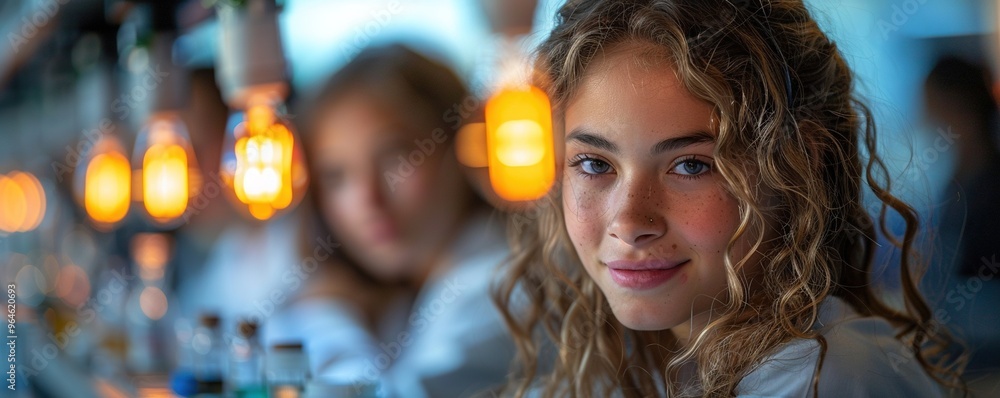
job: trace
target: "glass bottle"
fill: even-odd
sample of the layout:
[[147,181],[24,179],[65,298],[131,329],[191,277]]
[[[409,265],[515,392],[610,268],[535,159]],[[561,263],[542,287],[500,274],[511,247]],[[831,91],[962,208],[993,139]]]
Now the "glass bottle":
[[227,387],[230,391],[230,395],[237,398],[267,398],[267,392],[264,374],[264,353],[259,343],[257,322],[250,320],[242,320],[237,327],[237,334],[230,344],[229,357]]
[[203,314],[199,319],[199,326],[195,329],[191,342],[194,355],[194,374],[197,384],[198,395],[204,394],[208,396],[220,396],[223,392],[223,381],[224,345],[220,328],[220,317],[215,314]]
[[304,388],[309,378],[308,362],[301,343],[296,342],[273,345],[266,362],[266,376],[270,398],[298,398],[303,396]]

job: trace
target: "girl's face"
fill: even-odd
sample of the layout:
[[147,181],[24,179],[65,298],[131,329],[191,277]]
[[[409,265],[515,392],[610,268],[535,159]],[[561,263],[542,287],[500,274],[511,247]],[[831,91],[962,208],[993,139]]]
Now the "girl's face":
[[431,263],[453,236],[454,229],[461,221],[470,196],[451,149],[452,142],[440,140],[442,134],[434,135],[434,126],[412,113],[393,111],[363,91],[354,91],[328,106],[316,125],[314,148],[317,158],[312,159],[319,179],[320,206],[324,219],[338,239],[344,242],[345,250],[370,273],[386,281],[421,281],[430,270]]
[[[711,105],[692,96],[678,80],[672,67],[664,59],[653,60],[636,45],[623,45],[595,59],[565,110],[566,160],[562,190],[566,228],[583,266],[605,295],[618,321],[634,330],[673,330],[685,340],[693,318],[698,325],[709,313],[715,299],[723,299],[727,286],[724,259],[727,245],[739,222],[738,204],[723,186],[723,181],[712,165],[716,134]],[[733,253],[735,260],[742,254]]]

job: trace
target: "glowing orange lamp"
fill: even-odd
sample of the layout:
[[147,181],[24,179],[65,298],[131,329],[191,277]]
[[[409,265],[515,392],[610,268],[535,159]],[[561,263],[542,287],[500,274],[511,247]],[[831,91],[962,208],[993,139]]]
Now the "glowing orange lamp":
[[280,211],[292,207],[303,195],[308,182],[308,178],[304,157],[290,125],[282,119],[277,109],[280,101],[276,96],[265,93],[251,95],[247,103],[246,111],[232,114],[226,137],[226,151],[223,155],[222,168],[222,179],[231,186],[237,203],[247,210],[252,217],[259,220],[267,220]]
[[502,89],[487,102],[485,114],[486,124],[489,174],[492,187],[501,198],[512,201],[528,201],[537,199],[545,195],[554,183],[555,167],[553,144],[551,108],[550,102],[545,93],[536,87],[526,85],[521,87],[511,86]]
[[97,141],[79,165],[75,174],[75,182],[77,197],[82,203],[87,214],[96,226],[103,229],[108,229],[126,216],[130,206],[131,194],[132,173],[129,160],[124,154],[122,146],[117,138],[111,135],[105,135]]
[[285,121],[282,112],[289,89],[287,82],[287,67],[277,21],[279,9],[276,0],[252,0],[244,2],[220,2],[217,8],[220,38],[216,75],[223,97],[233,111],[228,122],[221,165],[221,178],[230,188],[227,195],[236,206],[257,220],[268,220],[280,212],[294,207],[306,190],[308,178],[304,157],[291,124]]
[[153,116],[145,128],[139,133],[133,158],[138,177],[135,197],[143,202],[143,206],[150,219],[161,225],[168,225],[180,220],[188,207],[189,199],[197,193],[197,183],[200,179],[194,156],[185,126],[174,113],[161,113]]

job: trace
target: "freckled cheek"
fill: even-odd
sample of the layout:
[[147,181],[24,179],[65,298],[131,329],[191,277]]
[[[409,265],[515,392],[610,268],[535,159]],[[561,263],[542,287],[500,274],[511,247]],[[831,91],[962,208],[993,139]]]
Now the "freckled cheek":
[[569,217],[575,217],[582,221],[593,223],[597,223],[605,212],[607,206],[606,201],[609,193],[598,184],[583,180],[579,177],[566,176],[563,181],[562,192],[565,214]]
[[735,200],[724,192],[714,191],[708,194],[694,195],[682,195],[688,198],[679,198],[672,207],[672,224],[689,243],[700,248],[703,254],[709,256],[722,255],[739,222],[738,206]]
[[599,199],[595,193],[572,189],[568,187],[563,190],[563,214],[567,231],[576,249],[582,258],[590,257],[590,253],[598,248],[604,234],[605,220],[602,219],[604,212],[600,210]]

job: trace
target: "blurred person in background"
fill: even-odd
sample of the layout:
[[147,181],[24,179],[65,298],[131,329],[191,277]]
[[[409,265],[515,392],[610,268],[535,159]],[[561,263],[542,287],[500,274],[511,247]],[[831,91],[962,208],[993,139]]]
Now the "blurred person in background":
[[996,104],[990,90],[992,80],[988,67],[951,56],[938,59],[924,82],[924,98],[928,119],[936,125],[935,150],[953,151],[956,161],[954,173],[945,191],[938,217],[937,239],[940,249],[924,280],[924,289],[941,312],[936,314],[938,321],[946,324],[965,340],[971,355],[967,374],[972,390],[989,391],[1000,384],[1000,337],[996,332],[1000,327],[1000,315],[994,310],[1000,303],[1000,258],[1000,185],[996,182],[1000,171],[1000,151],[997,144],[998,121]]
[[514,347],[489,296],[489,287],[496,268],[510,252],[504,238],[503,220],[492,218],[492,209],[474,193],[455,156],[454,137],[462,121],[452,110],[469,96],[460,79],[446,67],[400,45],[366,49],[330,79],[314,99],[307,116],[304,139],[312,174],[312,204],[316,213],[315,226],[304,236],[302,257],[313,256],[316,241],[336,242],[338,255],[325,260],[300,294],[266,325],[263,339],[270,343],[293,340],[303,341],[315,378],[331,384],[379,382],[388,396],[467,396],[504,383]]

